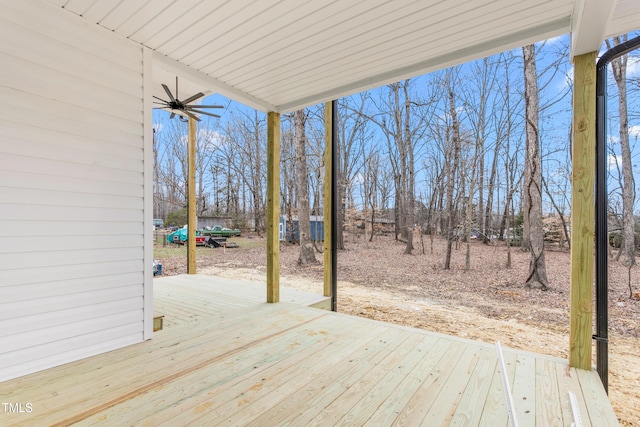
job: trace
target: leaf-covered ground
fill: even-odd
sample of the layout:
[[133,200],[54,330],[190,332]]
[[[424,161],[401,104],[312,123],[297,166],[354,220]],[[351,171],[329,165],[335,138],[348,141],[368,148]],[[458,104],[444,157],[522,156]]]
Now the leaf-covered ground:
[[[346,250],[338,252],[338,310],[342,312],[492,343],[498,340],[506,346],[564,358],[568,358],[569,338],[569,275],[570,257],[568,251],[550,250],[545,251],[551,289],[547,291],[529,290],[522,286],[528,271],[529,255],[512,247],[512,268],[505,268],[507,256],[506,248],[502,244],[491,246],[473,241],[471,245],[471,270],[464,270],[466,246],[463,242],[453,253],[451,270],[443,270],[445,242],[440,239],[433,240],[433,251],[428,236],[424,237],[424,255],[421,241],[417,240],[414,255],[403,255],[404,245],[388,237],[376,237],[372,243],[359,236],[348,235],[345,239]],[[622,425],[640,425],[640,266],[632,270],[631,282],[633,297],[629,298],[628,273],[625,267],[612,261],[610,267],[610,359],[609,392],[612,403]],[[240,248],[224,250],[220,249],[198,248],[198,272],[264,281],[266,254],[264,238],[237,238]],[[281,245],[281,265],[282,285],[296,287],[320,293],[322,289],[322,254],[316,254],[319,264],[300,268],[297,264],[298,246]],[[186,273],[186,248],[157,246],[155,255],[162,261],[165,275]]]

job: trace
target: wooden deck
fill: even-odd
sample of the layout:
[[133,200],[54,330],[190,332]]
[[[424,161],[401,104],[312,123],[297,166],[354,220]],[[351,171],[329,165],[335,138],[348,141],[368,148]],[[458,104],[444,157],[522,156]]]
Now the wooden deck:
[[[163,324],[165,328],[175,325],[223,315],[231,311],[248,309],[266,301],[266,284],[249,281],[202,275],[189,275],[171,276],[154,279],[154,311],[165,316]],[[319,308],[330,309],[330,298],[321,295],[288,288],[281,287],[280,294],[280,301]]]
[[[300,303],[263,304],[265,286],[222,279],[180,276],[155,280],[156,308],[165,314],[165,327],[149,341],[0,384],[0,402],[23,405],[24,413],[12,413],[0,407],[0,425],[71,425],[222,425],[251,426],[364,425],[469,425],[508,426],[508,417],[495,348],[486,344],[335,313],[304,306],[318,296],[294,294]],[[520,426],[569,426],[573,420],[568,391],[576,394],[584,426],[617,425],[617,420],[595,372],[569,370],[566,361],[504,348],[504,355]],[[261,291],[255,295],[248,290],[253,288]]]

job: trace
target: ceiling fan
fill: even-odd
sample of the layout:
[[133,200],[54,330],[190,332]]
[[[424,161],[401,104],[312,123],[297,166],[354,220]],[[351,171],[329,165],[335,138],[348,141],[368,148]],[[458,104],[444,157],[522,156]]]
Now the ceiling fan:
[[176,77],[176,86],[175,97],[165,83],[162,86],[170,100],[168,101],[154,95],[157,101],[153,102],[162,106],[159,107],[154,107],[154,109],[160,109],[171,112],[170,118],[172,119],[177,115],[186,121],[185,117],[192,118],[198,121],[202,120],[197,116],[201,114],[219,118],[222,116],[204,111],[201,109],[218,108],[225,108],[220,105],[210,105],[190,104],[193,102],[204,96],[204,94],[199,92],[183,100],[178,99],[178,77]]

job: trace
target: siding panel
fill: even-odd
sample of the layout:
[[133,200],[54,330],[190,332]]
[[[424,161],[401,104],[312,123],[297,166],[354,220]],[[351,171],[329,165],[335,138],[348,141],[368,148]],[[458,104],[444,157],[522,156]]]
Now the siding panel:
[[[137,143],[139,130],[125,122],[118,122],[118,118],[105,114],[85,111],[84,115],[73,113],[77,107],[65,106],[64,114],[53,114],[51,110],[46,112],[41,111],[37,108],[23,108],[1,105],[2,115],[0,119],[2,123],[2,138],[17,139],[33,142],[50,141],[63,147],[80,148],[86,151],[99,151],[86,142],[90,141],[98,145],[105,142],[113,145],[114,154],[131,157],[139,156]],[[14,98],[15,92],[8,93],[3,98]],[[91,124],[81,120],[94,120],[100,123]],[[113,127],[107,129],[108,122],[113,122]],[[0,90],[0,97],[2,92],[9,92]],[[54,108],[54,102],[50,108]]]
[[[126,325],[96,332],[96,333],[78,336],[64,340],[35,347],[31,347],[18,351],[7,353],[2,357],[8,363],[0,367],[0,378],[10,378],[15,375],[10,367],[14,365],[20,365],[26,372],[32,372],[63,364],[68,362],[136,343],[142,341],[142,333],[137,331],[142,330],[142,325],[137,323],[131,323]],[[43,353],[47,354],[46,358],[41,357]]]
[[45,298],[66,295],[72,295],[78,292],[80,288],[86,292],[90,292],[113,288],[115,286],[121,287],[126,287],[138,285],[142,280],[142,274],[137,272],[107,275],[95,277],[84,277],[76,279],[67,279],[59,281],[48,280],[32,284],[24,284],[9,286],[0,286],[0,300],[4,303],[11,303],[17,301],[23,301],[32,299],[37,291],[38,298]]
[[41,205],[37,206],[6,203],[0,203],[0,220],[22,220],[27,219],[36,221],[41,220],[107,221],[112,220],[121,221],[142,220],[142,211],[133,211],[121,209],[116,206],[109,208],[75,207],[58,206],[48,205],[50,206]]
[[38,206],[43,205],[69,206],[99,208],[109,208],[114,206],[118,206],[124,210],[131,210],[135,211],[143,208],[142,200],[139,197],[88,193],[89,194],[80,194],[76,192],[68,191],[42,191],[37,189],[14,187],[0,187],[0,200],[10,200],[17,204],[32,205]]
[[[134,297],[142,296],[142,286],[125,286],[94,291],[73,293],[73,299],[66,295],[43,298],[32,298],[28,300],[6,304],[0,304],[0,320],[5,320],[20,317],[26,317],[38,314],[49,313],[107,302],[112,302]],[[56,310],[52,310],[54,306]]]
[[[35,94],[7,87],[0,87],[0,95],[4,98],[12,97],[12,109],[6,109],[7,115],[17,110],[22,114],[13,114],[11,121],[24,124],[30,129],[34,124],[33,118],[28,115],[36,113],[36,118],[41,121],[48,120],[42,130],[51,130],[60,129],[60,131],[98,140],[103,137],[115,138],[112,142],[119,142],[123,144],[128,140],[133,147],[138,147],[135,135],[141,136],[142,130],[140,123],[136,122],[132,117],[120,118],[111,114],[104,108],[97,110],[89,110],[70,104],[65,104],[62,109],[59,101],[43,98]],[[3,115],[0,119],[9,122]],[[3,128],[8,125],[3,124]]]
[[[115,314],[107,315],[102,314],[99,318],[95,316],[84,316],[76,310],[67,310],[73,314],[60,313],[69,323],[53,326],[49,326],[48,322],[42,323],[37,327],[30,331],[26,331],[3,338],[5,352],[12,352],[25,349],[32,347],[34,342],[40,343],[38,345],[53,343],[58,341],[70,339],[78,336],[91,334],[98,330],[105,328],[105,325],[112,327],[124,326],[133,323],[142,321],[142,310],[136,309],[126,312],[122,312],[122,307],[126,306],[126,301],[118,301],[119,305]],[[55,320],[55,313],[51,314],[47,313],[49,315],[40,317],[51,317]],[[17,324],[21,326],[30,322],[21,321]]]
[[111,221],[98,223],[94,222],[54,221],[25,221],[17,220],[12,222],[12,228],[1,231],[5,237],[14,236],[12,237],[45,236],[52,236],[61,238],[71,236],[84,236],[89,235],[97,238],[114,234],[126,235],[139,232],[139,223],[134,221],[128,222],[117,222]]
[[[96,304],[84,306],[74,309],[25,317],[24,319],[9,319],[0,321],[0,337],[12,335],[22,338],[26,332],[42,331],[44,327],[50,328],[63,326],[67,324],[72,324],[80,321],[91,322],[96,318],[100,318],[104,321],[104,317],[115,314],[119,314],[124,310],[128,310],[132,312],[138,309],[140,305],[140,298],[132,298],[118,301],[117,304],[109,303]],[[113,323],[108,326],[113,327]]]
[[[0,61],[3,65],[0,69],[0,80],[5,85],[22,90],[31,94],[37,94],[51,100],[55,100],[63,104],[69,104],[95,111],[105,111],[124,119],[141,120],[142,116],[141,100],[131,95],[121,93],[115,88],[99,86],[92,82],[80,79],[57,70],[10,55],[0,51]],[[141,76],[137,76],[140,83],[140,92],[142,88]]]
[[142,249],[138,246],[134,246],[130,248],[108,248],[104,249],[99,247],[101,245],[95,245],[88,249],[78,250],[62,250],[54,249],[47,251],[40,250],[28,252],[0,254],[0,269],[4,270],[15,269],[29,269],[35,266],[40,267],[44,267],[61,265],[94,264],[105,262],[111,262],[124,261],[142,257]]
[[[2,16],[8,21],[16,23],[24,28],[20,35],[22,36],[26,33],[36,33],[45,35],[47,39],[60,41],[69,46],[69,49],[77,51],[78,55],[97,55],[106,60],[110,63],[129,68],[134,71],[141,71],[141,58],[138,45],[131,43],[124,43],[107,30],[99,32],[100,28],[81,19],[70,16],[48,2],[36,1],[22,2],[4,1],[2,5]],[[52,19],[54,13],[56,18]]]
[[141,341],[144,337],[145,270],[151,269],[144,263],[145,231],[144,226],[145,166],[143,112],[144,108],[143,52],[141,47],[70,14],[46,2],[37,0],[28,2],[2,2],[3,12],[0,22],[0,130],[0,229],[6,231],[0,243],[0,381]]
[[[34,267],[27,269],[15,269],[2,271],[3,281],[0,286],[7,286],[42,283],[49,281],[60,281],[73,279],[90,278],[126,273],[133,273],[138,272],[142,274],[144,265],[142,259],[113,262],[106,262],[91,264],[62,265],[46,267]],[[82,288],[78,287],[78,292],[82,292]],[[70,294],[69,298],[74,298]]]
[[13,187],[41,189],[42,190],[75,191],[82,193],[108,194],[126,196],[138,196],[142,194],[141,174],[137,172],[120,171],[116,174],[111,170],[72,163],[57,162],[49,159],[30,158],[27,163],[21,156],[3,155],[3,166],[4,170],[0,169],[0,182]]
[[[86,80],[94,83],[99,87],[107,87],[111,90],[115,89],[125,96],[140,90],[139,81],[131,79],[130,75],[136,71],[114,63],[100,56],[98,52],[86,52],[81,55],[77,54],[77,49],[69,49],[71,46],[65,42],[53,39],[48,36],[30,31],[23,26],[19,25],[0,17],[0,38],[10,39],[15,32],[21,33],[20,42],[7,44],[2,49],[5,53],[16,56],[20,56],[26,60],[60,71],[82,80]],[[39,49],[46,44],[50,49]]]

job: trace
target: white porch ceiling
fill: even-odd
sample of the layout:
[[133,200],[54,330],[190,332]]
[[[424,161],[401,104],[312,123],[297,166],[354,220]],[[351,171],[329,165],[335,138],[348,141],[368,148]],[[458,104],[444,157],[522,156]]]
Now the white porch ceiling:
[[[640,0],[394,0],[92,0],[48,0],[67,11],[152,49],[158,65],[172,75],[179,75],[205,92],[216,92],[263,111],[290,111],[534,42],[572,31],[572,45],[575,55],[599,49],[603,38],[640,29]],[[168,81],[169,88],[176,83]]]

